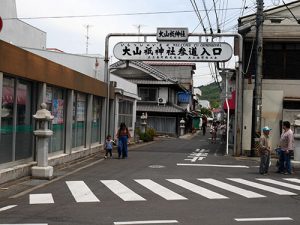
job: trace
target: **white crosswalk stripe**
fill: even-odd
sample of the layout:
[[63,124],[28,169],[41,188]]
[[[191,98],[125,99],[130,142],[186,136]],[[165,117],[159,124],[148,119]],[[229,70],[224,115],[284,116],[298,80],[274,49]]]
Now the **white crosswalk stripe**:
[[300,179],[294,178],[285,178],[284,180],[290,181],[291,182],[300,183]]
[[46,193],[42,194],[30,194],[29,197],[29,204],[49,204],[54,203],[53,197],[51,193]]
[[[233,194],[248,198],[260,198],[267,197],[264,193],[268,192],[279,195],[298,195],[298,193],[291,192],[285,189],[294,189],[300,191],[300,185],[291,184],[293,183],[291,182],[300,184],[300,179],[294,178],[286,178],[281,180],[257,178],[253,181],[247,179],[237,178],[226,178],[228,181],[222,181],[218,179],[208,178],[199,178],[194,180],[195,182],[182,179],[165,179],[171,183],[168,188],[158,182],[151,179],[134,179],[135,183],[131,182],[131,186],[134,184],[139,186],[140,191],[141,186],[145,189],[149,190],[159,196],[166,200],[189,200],[186,196],[177,193],[172,190],[172,187],[176,187],[178,190],[178,186],[187,190],[185,193],[192,192],[209,199],[225,199],[234,198]],[[118,180],[100,180],[104,188],[108,188],[114,194],[124,201],[148,201],[145,198],[131,189],[133,187],[126,186]],[[84,181],[65,181],[70,191],[76,202],[100,202],[97,196],[96,196]],[[54,200],[51,193],[29,194],[29,204],[53,204]],[[262,190],[262,194],[252,190],[248,190],[248,188]],[[222,190],[222,194],[218,193],[218,189]],[[214,188],[213,192],[208,185]],[[262,183],[268,183],[268,185]]]
[[197,179],[199,180],[207,183],[217,187],[237,194],[243,196],[247,198],[258,198],[267,197],[265,196],[260,194],[244,189],[228,184],[214,179],[208,178],[206,179]]
[[76,202],[98,202],[100,201],[93,193],[86,184],[82,181],[66,181],[66,183],[72,194],[75,199]]
[[142,185],[143,186],[167,200],[187,200],[187,198],[183,197],[183,196],[176,193],[167,188],[166,188],[155,182],[149,179],[136,179],[135,181]]
[[269,186],[254,182],[243,179],[237,178],[226,178],[228,179],[235,182],[243,184],[249,186],[259,189],[264,190],[264,191],[274,193],[280,195],[296,195],[298,194],[294,193],[277,188],[276,188]]
[[169,181],[177,185],[187,189],[193,192],[203,196],[210,199],[226,199],[229,198],[225,196],[212,191],[202,187],[186,181],[182,179],[166,179]]
[[260,179],[256,179],[267,183],[269,183],[281,186],[286,187],[291,189],[300,190],[300,186],[298,186],[296,185],[283,182],[271,179],[266,179],[258,178]]
[[118,181],[116,180],[101,180],[102,183],[106,186],[114,193],[119,196],[119,197],[125,201],[144,201],[147,199],[145,199],[131,190],[127,187]]

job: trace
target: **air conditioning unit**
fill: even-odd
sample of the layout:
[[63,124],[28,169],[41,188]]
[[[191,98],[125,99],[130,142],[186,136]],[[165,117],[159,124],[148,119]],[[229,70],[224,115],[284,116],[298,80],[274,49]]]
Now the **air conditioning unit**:
[[164,98],[159,97],[158,100],[158,104],[166,104],[166,99]]

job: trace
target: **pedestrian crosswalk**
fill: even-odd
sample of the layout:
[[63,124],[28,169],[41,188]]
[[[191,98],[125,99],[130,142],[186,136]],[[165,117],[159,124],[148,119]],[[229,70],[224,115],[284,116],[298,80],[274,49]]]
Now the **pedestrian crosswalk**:
[[[200,198],[212,199],[227,199],[239,197],[250,198],[266,198],[268,194],[271,195],[299,195],[300,187],[300,179],[294,178],[280,179],[264,179],[260,178],[254,179],[232,178],[217,179],[211,178],[200,178],[196,179],[166,179],[162,180],[146,179],[135,179],[129,182],[128,181],[110,180],[99,180],[98,185],[94,185],[91,189],[85,181],[66,181],[67,189],[76,203],[101,202],[103,197],[102,192],[109,193],[117,196],[123,201],[129,202],[136,201],[145,201],[150,200],[148,193],[150,192],[162,199],[169,201],[172,200],[189,200],[191,195],[200,196]],[[55,203],[55,193],[41,193],[35,194],[33,193],[29,195],[29,204],[51,204]],[[108,192],[104,189],[110,190]],[[139,188],[135,187],[136,184]]]

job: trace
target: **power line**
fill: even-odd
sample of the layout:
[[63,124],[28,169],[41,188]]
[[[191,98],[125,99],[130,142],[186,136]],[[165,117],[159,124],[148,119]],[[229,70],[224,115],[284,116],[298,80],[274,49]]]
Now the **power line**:
[[[71,15],[51,16],[47,16],[27,17],[15,17],[3,18],[1,19],[6,20],[21,19],[25,20],[44,19],[58,19],[67,18],[65,19],[72,18],[79,18],[98,17],[105,17],[124,16],[130,16],[149,15],[168,14],[190,13],[191,13],[195,12],[191,10],[179,10],[177,11],[161,11],[147,12],[143,12],[123,13],[102,14],[84,15]],[[233,7],[235,8],[230,8],[230,10],[240,10],[240,8],[239,8]],[[196,10],[199,12],[203,11],[204,12],[206,10]],[[224,9],[217,9],[221,11],[226,10]]]
[[197,17],[199,21],[202,26],[203,30],[205,34],[207,33],[202,19],[198,8],[196,3],[195,0],[194,1],[190,0],[191,3],[193,7],[194,11],[195,12]]
[[205,0],[202,0],[206,15],[210,28],[210,33],[213,34],[213,32],[210,20],[206,5]]
[[216,17],[217,31],[217,33],[221,33],[221,32],[219,24],[219,20],[216,8],[216,4],[215,0],[213,0],[213,4]]

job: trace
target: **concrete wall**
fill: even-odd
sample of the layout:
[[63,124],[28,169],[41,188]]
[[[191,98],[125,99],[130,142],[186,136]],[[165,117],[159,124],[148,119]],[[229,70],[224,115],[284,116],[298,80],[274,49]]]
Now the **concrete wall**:
[[[275,147],[279,144],[280,132],[280,128],[279,124],[281,120],[289,120],[292,124],[294,119],[291,119],[300,113],[299,111],[283,110],[283,98],[288,97],[300,98],[300,94],[299,90],[300,80],[270,80],[264,79],[262,89],[263,89],[262,96],[262,126],[268,126],[272,128],[271,137],[271,142],[273,147]],[[252,114],[253,84],[249,84],[245,82],[244,86],[243,105],[243,150],[251,150],[251,141],[249,137],[251,136],[252,122]],[[288,111],[288,113],[292,113],[292,115],[284,116],[283,111]]]
[[20,20],[16,19],[17,17],[16,5],[15,0],[0,0],[0,15],[3,20],[3,28],[0,34],[0,39],[7,42],[17,46],[44,49],[46,48],[46,33]]

